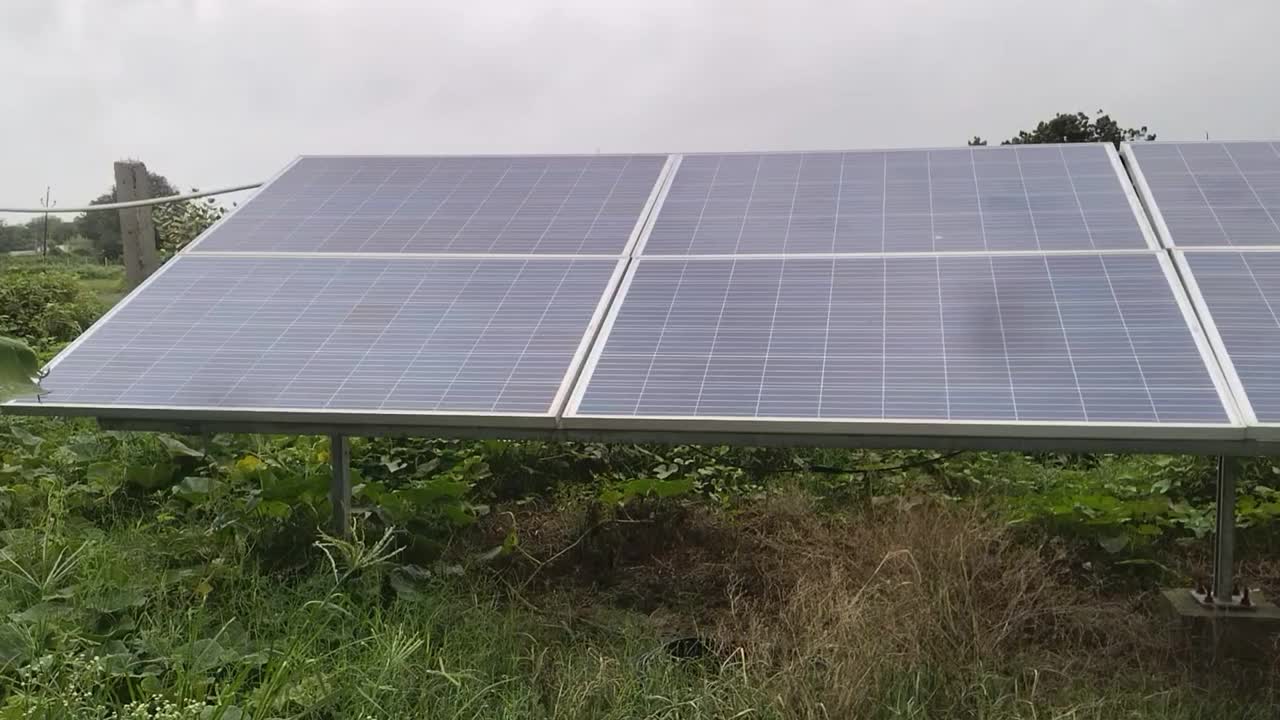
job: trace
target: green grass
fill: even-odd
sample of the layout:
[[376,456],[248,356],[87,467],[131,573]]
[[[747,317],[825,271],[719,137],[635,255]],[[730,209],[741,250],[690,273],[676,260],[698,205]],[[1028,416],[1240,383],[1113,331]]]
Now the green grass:
[[[833,478],[803,475],[758,486],[725,469],[740,487],[722,496],[643,500],[603,514],[581,479],[531,498],[492,499],[480,523],[447,531],[445,549],[424,553],[402,529],[383,546],[373,517],[354,541],[325,540],[313,530],[324,510],[281,518],[239,513],[231,500],[237,471],[213,474],[187,453],[213,453],[214,461],[306,471],[322,444],[296,439],[163,440],[155,435],[101,434],[88,422],[4,418],[0,433],[0,718],[200,718],[213,717],[374,718],[428,717],[471,718],[1272,718],[1278,697],[1272,680],[1235,683],[1236,672],[1194,671],[1151,613],[1115,599],[1158,586],[1158,579],[1135,575],[1121,591],[1099,592],[1097,585],[1116,581],[1120,567],[1079,575],[1080,555],[1055,547],[1057,530],[1015,532],[974,502],[1091,482],[1095,488],[1122,488],[1141,467],[1120,456],[1081,461],[979,454],[907,474],[886,473],[872,484],[877,497],[924,501],[876,503],[871,510]],[[483,456],[496,473],[539,467],[558,474],[555,457],[569,449],[535,444],[425,444],[381,440],[356,443],[356,464],[374,481],[390,483],[389,458]],[[212,477],[221,500],[181,500],[185,485],[142,487],[114,470],[169,464],[174,478],[192,473]],[[666,642],[692,633],[707,638],[707,652],[688,659],[669,653]],[[995,484],[963,502],[938,499],[943,485],[958,493],[966,475]],[[859,453],[822,455],[845,464],[883,464],[893,458]],[[506,532],[516,539],[511,552],[490,553]],[[462,478],[446,459],[435,471]],[[716,456],[749,465],[749,455]]]
[[[134,523],[101,531],[85,526],[57,545],[80,549],[62,580],[38,591],[56,596],[72,588],[68,612],[52,622],[28,624],[39,653],[7,676],[2,717],[113,717],[101,708],[122,709],[140,701],[194,708],[222,707],[232,717],[373,718],[628,718],[825,717],[818,703],[790,707],[779,698],[831,695],[830,676],[820,665],[840,663],[839,647],[806,659],[815,667],[810,678],[780,675],[777,668],[743,651],[695,660],[678,660],[663,650],[664,637],[646,612],[600,607],[588,622],[579,603],[587,597],[563,592],[538,597],[535,605],[512,602],[494,580],[480,575],[426,577],[387,593],[394,565],[375,562],[339,583],[322,563],[287,578],[265,576],[248,557],[199,547],[199,538],[186,530]],[[865,718],[1271,718],[1272,707],[1256,699],[1233,699],[1227,690],[1204,691],[1174,675],[1152,675],[1142,666],[1111,677],[1065,677],[1048,666],[1000,667],[1001,658],[991,657],[991,667],[963,663],[908,666],[880,680],[862,706]],[[6,573],[0,592],[6,611],[31,613],[32,585]],[[50,571],[54,554],[41,564],[36,545],[10,544],[29,571]],[[194,710],[176,717],[207,717]],[[122,717],[173,717],[138,713]]]
[[74,256],[56,255],[47,257],[33,256],[10,256],[0,255],[0,274],[8,269],[22,270],[53,269],[71,273],[79,279],[82,286],[107,307],[112,306],[126,294],[123,265],[104,263],[91,259]]
[[124,297],[127,291],[124,287],[123,270],[118,273],[113,273],[105,277],[82,278],[82,285],[106,306],[110,307]]

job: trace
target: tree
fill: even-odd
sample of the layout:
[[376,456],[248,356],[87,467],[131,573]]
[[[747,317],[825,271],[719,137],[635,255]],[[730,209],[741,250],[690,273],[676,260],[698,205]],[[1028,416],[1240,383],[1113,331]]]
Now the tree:
[[[166,253],[173,253],[180,249],[202,233],[226,213],[227,209],[219,204],[212,198],[207,198],[202,201],[190,200],[154,206],[153,211],[153,218],[156,229],[159,248]],[[194,187],[191,192],[199,192]]]
[[58,217],[50,215],[47,219],[47,229],[45,216],[29,220],[26,226],[33,245],[37,248],[41,247],[46,237],[48,241],[48,248],[50,252],[56,252],[59,247],[65,244],[76,234],[73,223],[65,221]]
[[5,253],[17,250],[30,250],[34,247],[27,237],[25,227],[21,225],[8,225],[2,220],[0,220],[0,253]]
[[[1126,141],[1151,141],[1156,139],[1156,134],[1149,131],[1146,125],[1139,128],[1123,128],[1100,109],[1093,118],[1083,112],[1058,114],[1050,120],[1039,122],[1033,130],[1022,130],[1014,137],[1000,143],[1006,145],[1053,143],[1111,142],[1117,146]],[[969,142],[969,146],[983,146],[988,142],[975,135]]]
[[[118,211],[96,211],[82,214],[74,220],[74,232],[91,240],[95,250],[102,258],[115,261],[121,257],[122,251],[120,223]],[[148,170],[149,189],[151,197],[161,197],[179,194],[166,178]],[[109,204],[117,201],[116,191],[114,184],[110,191],[91,201],[91,205]],[[158,230],[157,243],[163,245],[163,238]]]
[[[26,251],[39,250],[45,236],[45,218],[40,216],[20,225],[7,225],[0,221],[0,253],[16,251]],[[73,224],[51,215],[48,219],[48,241],[51,250],[68,242],[75,233],[75,228]]]

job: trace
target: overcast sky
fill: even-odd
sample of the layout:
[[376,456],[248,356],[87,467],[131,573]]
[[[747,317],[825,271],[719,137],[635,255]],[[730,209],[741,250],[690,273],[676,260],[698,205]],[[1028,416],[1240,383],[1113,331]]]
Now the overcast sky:
[[111,161],[135,156],[180,186],[214,187],[264,179],[301,153],[585,152],[914,147],[962,144],[975,133],[997,141],[1058,111],[1105,109],[1123,124],[1147,124],[1165,139],[1280,138],[1280,0],[782,0],[576,0],[401,0],[1,0],[0,13],[0,205],[34,205],[48,183],[60,205],[82,204],[111,185]]

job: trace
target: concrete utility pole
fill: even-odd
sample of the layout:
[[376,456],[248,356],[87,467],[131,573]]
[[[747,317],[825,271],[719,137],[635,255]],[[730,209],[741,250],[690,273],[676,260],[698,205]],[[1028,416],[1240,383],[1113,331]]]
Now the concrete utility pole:
[[[122,249],[127,281],[130,288],[136,287],[158,268],[159,262],[155,233],[150,207],[120,209],[120,221]],[[150,199],[150,192],[148,175],[144,163],[133,161],[119,161],[114,164],[114,169],[117,201],[123,202]]]

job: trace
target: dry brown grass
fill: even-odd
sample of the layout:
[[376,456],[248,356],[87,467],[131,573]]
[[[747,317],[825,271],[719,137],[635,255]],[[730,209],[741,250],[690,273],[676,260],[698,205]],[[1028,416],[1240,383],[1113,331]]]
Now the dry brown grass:
[[[572,606],[575,618],[589,623],[593,612],[619,608],[646,613],[661,635],[676,637],[697,634],[709,640],[724,667],[747,674],[789,718],[874,717],[894,691],[935,697],[930,703],[969,713],[967,694],[984,691],[992,677],[1025,685],[1013,693],[1048,694],[1091,677],[1107,684],[1157,675],[1177,683],[1176,647],[1163,622],[1142,611],[1132,599],[1105,599],[1072,577],[1064,551],[1015,537],[1002,522],[971,506],[953,506],[934,501],[902,502],[845,518],[816,514],[802,495],[787,495],[729,513],[678,503],[633,506],[617,517],[547,511],[517,516],[523,551],[498,568],[500,577],[531,607]],[[485,542],[499,538],[505,526],[496,523]]]
[[[777,560],[791,566],[790,572],[776,572],[776,584],[766,599],[737,602],[718,627],[725,644],[736,646],[749,666],[767,674],[781,704],[800,717],[846,717],[867,714],[902,677],[929,670],[931,683],[976,683],[985,672],[1051,676],[1102,671],[1119,658],[1130,662],[1152,648],[1149,623],[1122,607],[1090,596],[1068,584],[1063,558],[1014,541],[1006,530],[978,511],[927,504],[903,512],[889,511],[861,518],[861,522],[797,522],[781,526],[775,521],[764,526],[765,542],[778,551]],[[938,669],[953,669],[955,677],[937,677]]]

